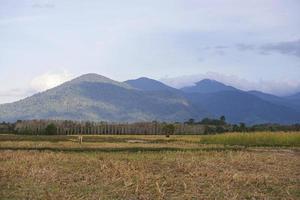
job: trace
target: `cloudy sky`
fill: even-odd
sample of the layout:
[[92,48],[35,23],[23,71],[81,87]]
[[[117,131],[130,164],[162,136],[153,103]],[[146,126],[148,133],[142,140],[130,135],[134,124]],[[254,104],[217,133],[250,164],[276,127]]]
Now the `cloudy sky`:
[[255,89],[279,95],[285,95],[300,91],[300,0],[251,0],[247,1],[235,0],[92,0],[85,1],[79,0],[0,0],[0,103],[11,102],[40,91],[47,89],[79,75],[94,72],[121,81],[144,76],[161,80],[175,87],[185,86],[204,78],[212,78],[245,90]]

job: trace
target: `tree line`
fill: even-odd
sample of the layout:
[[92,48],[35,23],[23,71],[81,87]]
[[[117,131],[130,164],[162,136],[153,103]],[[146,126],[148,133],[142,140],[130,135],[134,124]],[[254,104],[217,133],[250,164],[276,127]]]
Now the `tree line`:
[[221,116],[219,119],[211,118],[205,118],[198,122],[197,123],[194,119],[190,119],[184,123],[192,125],[205,125],[205,129],[204,134],[212,134],[228,132],[250,132],[265,131],[269,131],[273,132],[278,131],[286,131],[284,132],[293,131],[300,131],[300,124],[296,124],[286,125],[273,123],[257,124],[252,125],[248,126],[244,123],[243,122],[236,124],[231,124],[226,122],[226,120],[225,116]]
[[0,123],[0,133],[9,133],[31,135],[62,135],[85,134],[157,134],[169,136],[175,134],[215,134],[229,132],[245,132],[268,131],[300,131],[300,124],[287,125],[273,124],[261,124],[248,126],[244,123],[234,124],[227,123],[225,116],[221,116],[219,119],[211,118],[205,118],[200,121],[190,119],[182,123],[178,122],[170,123],[153,121],[151,122],[127,123],[90,122],[82,122],[66,120],[18,120],[17,122],[13,123],[4,122]]
[[71,135],[80,134],[84,135],[95,134],[129,134],[154,135],[156,134],[161,135],[163,134],[168,136],[174,134],[198,134],[204,132],[204,126],[200,125],[191,125],[180,123],[169,123],[153,121],[151,122],[125,123],[118,123],[96,122],[83,122],[63,120],[30,120],[26,121],[21,121],[16,123],[14,127],[14,132],[18,134],[35,135]]

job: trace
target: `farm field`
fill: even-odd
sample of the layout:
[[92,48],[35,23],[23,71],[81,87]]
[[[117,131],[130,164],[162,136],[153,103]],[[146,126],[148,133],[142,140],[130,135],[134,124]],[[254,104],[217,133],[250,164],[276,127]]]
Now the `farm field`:
[[300,199],[300,133],[292,132],[290,133],[232,133],[217,135],[202,136],[196,135],[174,135],[167,138],[161,135],[146,136],[142,135],[91,135],[83,136],[83,143],[79,143],[78,136],[38,136],[0,135],[0,199]]

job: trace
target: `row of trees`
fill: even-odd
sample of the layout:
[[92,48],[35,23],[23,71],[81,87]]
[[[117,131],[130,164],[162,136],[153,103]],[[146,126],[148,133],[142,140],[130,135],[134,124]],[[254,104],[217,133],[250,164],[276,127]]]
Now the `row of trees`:
[[137,123],[127,124],[129,123],[122,124],[99,122],[98,123],[92,122],[81,122],[66,120],[62,121],[62,120],[53,121],[49,120],[38,120],[22,121],[20,120],[15,123],[8,123],[4,122],[0,123],[0,133],[36,134],[44,134],[48,135],[63,134],[136,134],[164,134],[167,136],[174,134],[215,134],[227,132],[243,132],[266,131],[300,131],[300,124],[289,125],[271,124],[262,124],[250,126],[246,126],[244,123],[234,124],[226,123],[226,118],[222,115],[219,119],[205,118],[198,122],[193,119],[190,119],[183,123],[175,122],[177,123],[162,123],[154,121],[152,122]]
[[49,135],[58,134],[68,135],[77,134],[146,134],[163,134],[167,135],[178,134],[198,134],[204,132],[204,126],[200,125],[189,125],[181,123],[174,123],[154,122],[128,123],[118,124],[120,123],[115,123],[97,122],[99,123],[91,122],[62,121],[40,120],[34,120],[30,121],[25,121],[16,123],[15,127],[15,131],[19,134],[27,134],[38,135],[45,134]]
[[[163,128],[162,129],[162,133],[166,135],[168,138],[171,134],[172,136],[175,132],[175,126],[172,124],[164,124]],[[51,123],[52,124],[47,125],[45,129],[45,134],[48,135],[55,135],[57,132],[57,128],[55,124]]]
[[226,122],[226,120],[225,116],[221,116],[219,119],[209,118],[205,118],[198,122],[197,123],[194,119],[190,119],[187,121],[183,123],[193,125],[201,124],[199,125],[205,125],[204,132],[204,134],[214,134],[228,132],[246,132],[267,131],[300,131],[300,124],[285,125],[279,124],[265,123],[267,124],[257,124],[249,126],[248,126],[244,123],[234,124],[230,124]]
[[13,133],[14,131],[15,124],[6,122],[1,122],[0,125],[0,133]]
[[209,125],[222,126],[227,124],[226,121],[226,120],[225,116],[221,116],[219,119],[211,118],[205,118],[198,122],[196,122],[194,118],[193,120],[192,118],[185,122],[183,123],[193,125],[197,124],[204,125]]

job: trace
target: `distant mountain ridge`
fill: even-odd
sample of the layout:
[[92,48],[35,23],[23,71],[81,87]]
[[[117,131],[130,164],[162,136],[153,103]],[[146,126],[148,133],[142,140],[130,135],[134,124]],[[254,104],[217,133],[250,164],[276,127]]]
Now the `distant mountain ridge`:
[[123,83],[125,83],[129,85],[134,88],[145,91],[175,91],[178,89],[173,88],[162,83],[153,79],[148,78],[144,77],[143,77],[136,79],[128,80]]
[[299,112],[300,112],[300,96],[298,100],[297,98],[297,94],[291,96],[285,97],[280,97],[270,94],[265,93],[258,91],[249,91],[248,93],[252,94],[262,99],[277,105],[279,105],[291,108]]
[[90,74],[85,74],[74,79],[70,81],[65,83],[66,84],[73,84],[85,82],[96,83],[101,83],[110,84],[118,86],[129,89],[134,89],[129,86],[131,85],[129,85],[124,82],[119,82],[111,79],[104,76],[93,73],[88,73]]
[[236,123],[244,122],[248,124],[265,123],[282,123],[286,124],[299,122],[300,118],[300,113],[292,109],[285,106],[275,104],[271,102],[266,101],[257,97],[246,92],[240,91],[219,91],[221,92],[209,93],[190,93],[186,96],[193,104],[198,105],[207,109],[209,113],[213,114],[215,117],[225,115],[228,121]]
[[191,93],[195,92],[200,93],[211,93],[223,91],[236,91],[237,89],[231,86],[228,86],[224,84],[214,80],[206,79],[204,79],[200,81],[195,83],[195,85],[181,88],[182,91]]
[[193,118],[196,120],[200,120],[205,117],[218,117],[224,114],[229,122],[235,123],[244,122],[249,124],[262,123],[282,123],[287,124],[296,123],[300,123],[300,102],[298,105],[297,95],[285,98],[256,91],[242,91],[214,80],[205,79],[198,82],[193,86],[177,89],[173,88],[155,80],[144,77],[123,82],[119,82],[97,74],[86,74],[65,83],[59,86],[37,94],[22,100],[13,103],[0,105],[0,121],[15,121],[19,119],[59,119],[122,122],[149,121],[155,120],[160,121],[183,121]]
[[295,94],[294,94],[286,97],[286,98],[296,100],[300,100],[300,92]]

